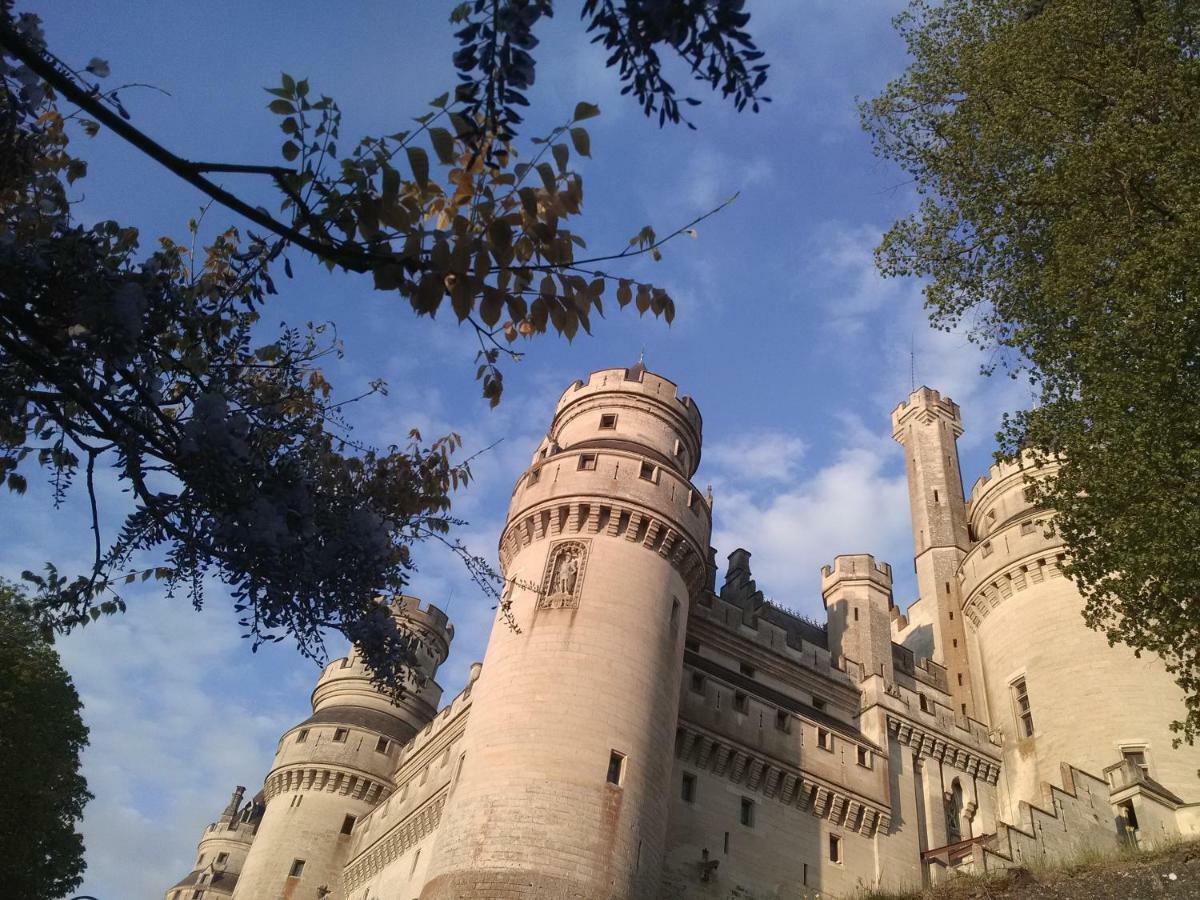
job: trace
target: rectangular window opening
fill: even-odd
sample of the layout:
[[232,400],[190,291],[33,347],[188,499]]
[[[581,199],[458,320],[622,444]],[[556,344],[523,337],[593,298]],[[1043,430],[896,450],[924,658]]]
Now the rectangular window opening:
[[818,746],[823,750],[831,752],[834,750],[834,740],[831,732],[822,728],[817,728],[817,734]]
[[1124,759],[1134,764],[1148,778],[1150,775],[1147,757],[1144,747],[1124,747],[1121,752]]
[[750,827],[754,827],[755,809],[755,804],[753,800],[748,798],[743,797],[741,800],[740,813],[740,821],[743,826]]
[[344,835],[350,835],[356,822],[356,816],[347,814],[344,818],[340,833]]
[[579,470],[595,471],[597,467],[597,455],[590,453],[580,454],[578,465]]
[[842,838],[836,835],[829,835],[829,858],[831,862],[838,864],[842,864]]
[[740,673],[747,677],[753,678],[756,671],[754,667],[742,662],[739,666]]
[[695,801],[697,779],[695,775],[686,772],[682,774],[681,791],[681,798],[684,802],[691,803]]
[[789,733],[791,729],[791,717],[789,713],[781,710],[776,712],[776,728],[782,732]]
[[700,645],[698,641],[692,640],[685,640],[685,650],[695,653],[698,653],[700,649]]
[[607,774],[607,782],[616,786],[622,786],[625,770],[626,756],[617,751],[611,751]]
[[216,862],[216,866],[224,866],[228,861],[229,854],[226,852],[222,852],[217,855]]
[[705,677],[698,673],[692,672],[690,685],[693,692],[704,694],[705,690]]
[[1012,682],[1012,692],[1018,721],[1020,736],[1024,738],[1032,737],[1034,733],[1034,727],[1030,701],[1025,678],[1021,677]]
[[535,468],[530,470],[527,481],[527,485],[533,485],[537,483],[540,477],[540,469]]
[[734,705],[735,711],[744,714],[748,713],[749,709],[748,695],[743,692],[735,692],[734,697]]
[[296,743],[306,743],[309,731],[307,728],[305,728],[300,730],[297,734],[296,739]]
[[814,696],[812,699],[812,704],[813,708],[819,711],[824,711],[826,708],[826,702],[824,699]]
[[289,877],[293,877],[296,878],[301,877],[305,866],[305,860],[297,858],[293,860],[289,872]]
[[866,748],[862,747],[857,747],[857,764],[862,767],[868,769],[873,768],[873,757],[870,751]]
[[648,462],[642,462],[639,472],[639,477],[644,480],[655,482],[656,480],[657,469],[654,465]]
[[388,752],[390,745],[390,741],[384,737],[380,737],[378,740],[375,748],[376,752],[385,754]]
[[336,728],[332,740],[335,742],[346,742],[348,735],[348,729],[342,728]]
[[600,423],[599,428],[603,430],[608,430],[615,429],[617,424],[617,414],[602,414],[600,418]]

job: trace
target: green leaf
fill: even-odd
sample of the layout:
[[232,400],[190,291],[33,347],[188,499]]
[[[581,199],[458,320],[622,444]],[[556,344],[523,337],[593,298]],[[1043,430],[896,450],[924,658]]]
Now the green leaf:
[[597,105],[582,101],[576,104],[573,121],[583,121],[600,115],[600,109]]
[[570,135],[575,149],[578,154],[584,157],[590,157],[590,137],[587,131],[581,127],[572,127],[570,130]]
[[409,164],[416,182],[423,188],[428,185],[429,173],[429,159],[425,150],[419,147],[407,147],[406,151]]

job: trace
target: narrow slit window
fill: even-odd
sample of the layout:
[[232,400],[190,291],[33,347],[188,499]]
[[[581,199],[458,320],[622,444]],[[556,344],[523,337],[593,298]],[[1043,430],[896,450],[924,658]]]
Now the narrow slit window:
[[344,818],[340,833],[344,835],[350,835],[356,822],[356,817],[348,814]]
[[857,607],[853,607],[853,620],[857,622],[859,619],[859,610]]
[[617,422],[617,414],[602,414],[600,418],[600,423],[599,428],[602,430],[611,430],[616,428]]
[[682,774],[681,791],[681,798],[684,802],[691,803],[695,801],[697,779],[695,775],[686,772]]
[[597,467],[597,454],[586,453],[579,456],[578,470],[594,471]]
[[611,751],[607,774],[607,782],[616,786],[622,786],[625,771],[625,767],[626,759],[625,755],[614,750]]
[[1034,727],[1030,701],[1025,678],[1023,677],[1015,680],[1012,684],[1012,690],[1020,736],[1024,738],[1032,737],[1034,733]]

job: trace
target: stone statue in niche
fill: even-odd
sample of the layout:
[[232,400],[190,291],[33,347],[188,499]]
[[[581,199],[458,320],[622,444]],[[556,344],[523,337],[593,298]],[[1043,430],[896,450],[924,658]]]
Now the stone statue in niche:
[[588,548],[586,543],[581,541],[563,541],[552,546],[548,559],[541,594],[538,603],[539,608],[549,609],[578,607]]

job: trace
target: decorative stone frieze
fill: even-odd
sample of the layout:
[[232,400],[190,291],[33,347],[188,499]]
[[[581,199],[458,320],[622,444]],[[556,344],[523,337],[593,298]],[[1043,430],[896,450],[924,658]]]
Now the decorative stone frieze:
[[267,779],[264,788],[264,797],[268,802],[277,795],[291,791],[324,792],[336,793],[373,803],[382,802],[391,792],[391,788],[386,784],[363,776],[333,769],[299,767],[274,771]]
[[444,791],[432,798],[420,808],[414,811],[385,832],[346,867],[344,874],[344,884],[347,895],[351,894],[381,871],[389,864],[404,855],[409,849],[429,836],[439,825],[448,793]]
[[[536,509],[509,523],[500,541],[499,553],[502,566],[506,569],[517,552],[533,543],[543,540],[603,533],[610,537],[622,537],[631,542],[638,542],[645,548],[668,560],[684,579],[690,591],[698,591],[702,585],[707,563],[696,548],[673,523],[644,510],[618,502],[594,503],[570,501],[547,508]],[[556,548],[552,548],[552,558],[547,564],[546,583],[552,575],[550,568]],[[583,579],[581,570],[577,583]]]
[[964,602],[962,611],[977,629],[990,612],[1016,592],[1061,576],[1061,565],[1064,559],[1062,554],[1027,560],[1005,569],[973,589]]
[[864,798],[854,795],[835,785],[813,780],[802,772],[770,758],[760,757],[747,749],[730,744],[721,738],[681,722],[677,729],[676,754],[681,760],[726,778],[748,791],[761,792],[765,797],[799,809],[869,837],[878,832],[886,834],[891,826],[890,810],[874,806]]
[[998,781],[1000,770],[998,761],[987,759],[965,747],[950,742],[925,730],[919,726],[889,714],[887,718],[889,732],[903,744],[910,746],[918,755],[934,759],[994,785]]

